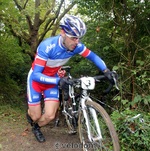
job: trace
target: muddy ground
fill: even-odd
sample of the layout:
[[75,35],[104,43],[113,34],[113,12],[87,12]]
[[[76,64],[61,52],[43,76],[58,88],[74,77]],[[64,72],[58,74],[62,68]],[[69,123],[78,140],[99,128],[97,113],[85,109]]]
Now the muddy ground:
[[21,114],[15,112],[11,113],[3,112],[0,115],[0,151],[69,151],[81,151],[82,147],[80,143],[79,144],[79,139],[78,134],[74,135],[69,135],[67,130],[67,126],[66,125],[63,117],[61,115],[59,127],[55,127],[54,122],[54,121],[50,123],[50,124],[46,126],[41,128],[41,130],[46,138],[46,142],[42,143],[37,142],[31,130],[30,126],[27,122],[24,114],[19,115]]

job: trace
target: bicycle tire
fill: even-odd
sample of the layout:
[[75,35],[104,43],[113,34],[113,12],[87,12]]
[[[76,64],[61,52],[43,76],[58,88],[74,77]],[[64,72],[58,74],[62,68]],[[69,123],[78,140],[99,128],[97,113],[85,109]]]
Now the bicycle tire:
[[108,114],[102,106],[97,103],[90,100],[88,100],[85,102],[86,108],[85,110],[90,120],[90,128],[92,132],[92,136],[97,135],[96,129],[95,126],[93,119],[90,114],[90,108],[94,109],[96,112],[98,118],[98,122],[100,126],[100,129],[102,136],[103,139],[101,139],[94,141],[89,141],[87,132],[87,128],[84,116],[83,115],[83,110],[80,110],[79,113],[78,126],[80,141],[82,145],[84,151],[100,151],[98,150],[105,151],[120,151],[119,139],[118,138],[116,131],[112,122]]

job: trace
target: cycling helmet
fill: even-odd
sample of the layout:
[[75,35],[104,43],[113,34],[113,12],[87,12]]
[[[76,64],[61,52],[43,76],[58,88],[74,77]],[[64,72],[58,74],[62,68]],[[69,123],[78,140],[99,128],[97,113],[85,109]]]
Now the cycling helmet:
[[86,27],[84,22],[79,18],[75,16],[71,15],[66,15],[60,22],[60,26],[65,32],[68,36],[76,37],[80,38],[84,36],[86,32]]

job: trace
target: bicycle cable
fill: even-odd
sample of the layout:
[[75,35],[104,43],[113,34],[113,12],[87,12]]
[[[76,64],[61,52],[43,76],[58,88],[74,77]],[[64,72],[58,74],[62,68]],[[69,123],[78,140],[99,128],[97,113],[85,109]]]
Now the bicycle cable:
[[114,111],[118,111],[118,110],[105,103],[98,99],[92,96],[89,96],[101,104],[106,106]]

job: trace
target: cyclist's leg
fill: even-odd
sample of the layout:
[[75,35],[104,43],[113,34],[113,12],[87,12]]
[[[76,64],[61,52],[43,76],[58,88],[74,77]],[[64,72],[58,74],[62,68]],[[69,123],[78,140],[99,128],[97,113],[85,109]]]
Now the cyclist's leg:
[[59,102],[56,102],[52,100],[48,100],[50,101],[46,101],[45,104],[44,113],[38,121],[39,126],[43,126],[47,124],[52,120],[55,118],[56,113],[59,106]]
[[34,89],[32,85],[32,81],[28,82],[27,90],[28,102],[28,114],[34,122],[38,121],[40,119],[41,115],[41,102],[40,104],[41,97],[41,93]]
[[43,126],[47,124],[52,120],[54,119],[57,111],[59,107],[60,102],[59,101],[59,93],[58,86],[53,87],[55,88],[51,88],[44,91],[44,103],[45,101],[44,109],[44,113],[41,117],[38,122],[39,126]]
[[41,105],[39,104],[37,105],[33,105],[35,106],[29,105],[28,106],[28,114],[34,122],[37,122],[41,117]]
[[27,91],[28,99],[28,108],[27,119],[29,123],[30,123],[32,127],[32,131],[34,134],[36,138],[39,142],[44,142],[45,140],[45,139],[41,131],[40,132],[40,128],[37,122],[38,122],[38,121],[41,117],[41,106],[40,102],[41,98],[41,94],[39,90],[39,92],[32,87],[33,85],[32,86],[32,81],[28,81],[28,87]]

